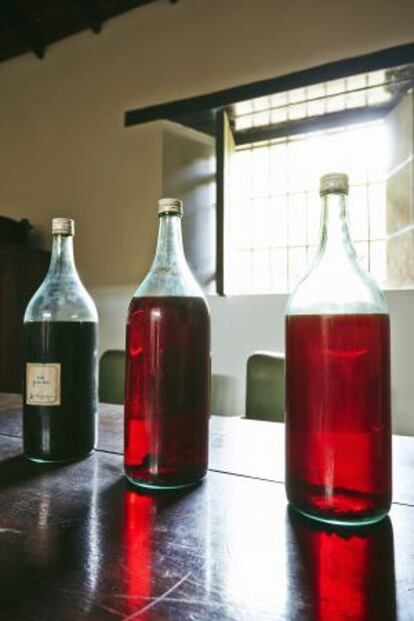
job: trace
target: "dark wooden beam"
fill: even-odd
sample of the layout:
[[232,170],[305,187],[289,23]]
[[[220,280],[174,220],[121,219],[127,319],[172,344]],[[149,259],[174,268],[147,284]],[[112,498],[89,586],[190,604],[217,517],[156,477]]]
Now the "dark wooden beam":
[[170,120],[207,110],[221,110],[227,106],[242,101],[274,94],[331,80],[377,70],[391,68],[414,62],[414,42],[361,56],[346,59],[307,69],[286,75],[230,88],[212,93],[171,102],[154,105],[144,108],[127,111],[125,115],[125,125],[130,126],[160,119]]
[[96,34],[100,33],[102,28],[102,19],[98,16],[96,7],[91,0],[68,0],[68,1],[76,11],[80,17],[85,27],[91,30]]
[[234,136],[236,145],[242,145],[296,135],[321,130],[332,129],[346,125],[366,122],[383,118],[387,115],[397,103],[393,100],[391,104],[355,109],[350,109],[312,117],[290,121],[271,126],[257,127],[235,131]]
[[40,59],[44,58],[45,50],[45,45],[41,40],[41,39],[17,10],[10,0],[0,0],[0,19],[15,35],[22,43]]

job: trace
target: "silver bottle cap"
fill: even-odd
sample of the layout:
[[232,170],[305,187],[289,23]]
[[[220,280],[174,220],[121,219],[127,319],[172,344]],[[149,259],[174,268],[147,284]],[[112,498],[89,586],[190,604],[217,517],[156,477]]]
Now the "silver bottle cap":
[[327,193],[343,193],[348,194],[349,190],[349,182],[348,175],[344,173],[339,173],[335,172],[333,173],[326,174],[320,178],[320,194],[323,195]]
[[75,223],[73,219],[61,217],[52,219],[52,234],[57,235],[74,236],[75,232]]
[[181,200],[174,198],[163,198],[159,200],[158,207],[158,214],[161,215],[166,213],[171,214],[176,214],[182,217],[183,213],[183,203]]

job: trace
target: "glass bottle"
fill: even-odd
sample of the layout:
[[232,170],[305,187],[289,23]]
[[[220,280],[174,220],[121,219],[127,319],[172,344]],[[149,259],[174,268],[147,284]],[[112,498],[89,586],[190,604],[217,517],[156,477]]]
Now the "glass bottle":
[[149,272],[135,293],[130,304],[127,321],[126,346],[125,439],[125,473],[130,482],[144,487],[163,488],[178,488],[193,484],[205,477],[208,460],[208,431],[210,376],[210,323],[208,307],[203,293],[188,267],[184,255],[181,229],[182,201],[166,198],[159,201],[159,230],[155,258]]
[[390,317],[383,294],[370,275],[358,264],[349,234],[347,208],[348,178],[345,174],[334,173],[322,177],[320,188],[323,203],[319,244],[313,264],[289,298],[286,313],[286,486],[288,499],[295,508],[308,516],[334,523],[367,523],[379,520],[389,512],[391,498]]
[[95,448],[97,437],[97,412],[98,406],[97,383],[98,361],[98,316],[94,302],[82,284],[75,266],[73,252],[74,221],[67,218],[54,218],[52,222],[53,246],[50,266],[46,277],[28,304],[24,318],[25,354],[23,426],[24,449],[26,456],[33,461],[52,462],[76,459],[88,454]]

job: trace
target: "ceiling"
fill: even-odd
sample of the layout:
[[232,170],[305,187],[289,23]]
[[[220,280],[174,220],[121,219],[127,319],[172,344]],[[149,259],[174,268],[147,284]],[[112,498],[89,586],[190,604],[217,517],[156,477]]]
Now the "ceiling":
[[[105,22],[115,16],[157,0],[0,0],[0,62],[29,52],[34,54],[41,60],[49,51],[49,46],[53,43],[84,30],[90,30],[97,34],[101,31]],[[175,0],[164,0],[173,2]]]

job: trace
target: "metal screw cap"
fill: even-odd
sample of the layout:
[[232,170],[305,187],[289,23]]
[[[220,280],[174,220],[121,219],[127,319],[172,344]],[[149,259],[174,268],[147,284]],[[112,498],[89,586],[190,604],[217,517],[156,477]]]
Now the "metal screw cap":
[[327,193],[343,193],[348,194],[349,190],[349,179],[347,174],[335,172],[323,175],[320,180],[320,194],[323,195]]

